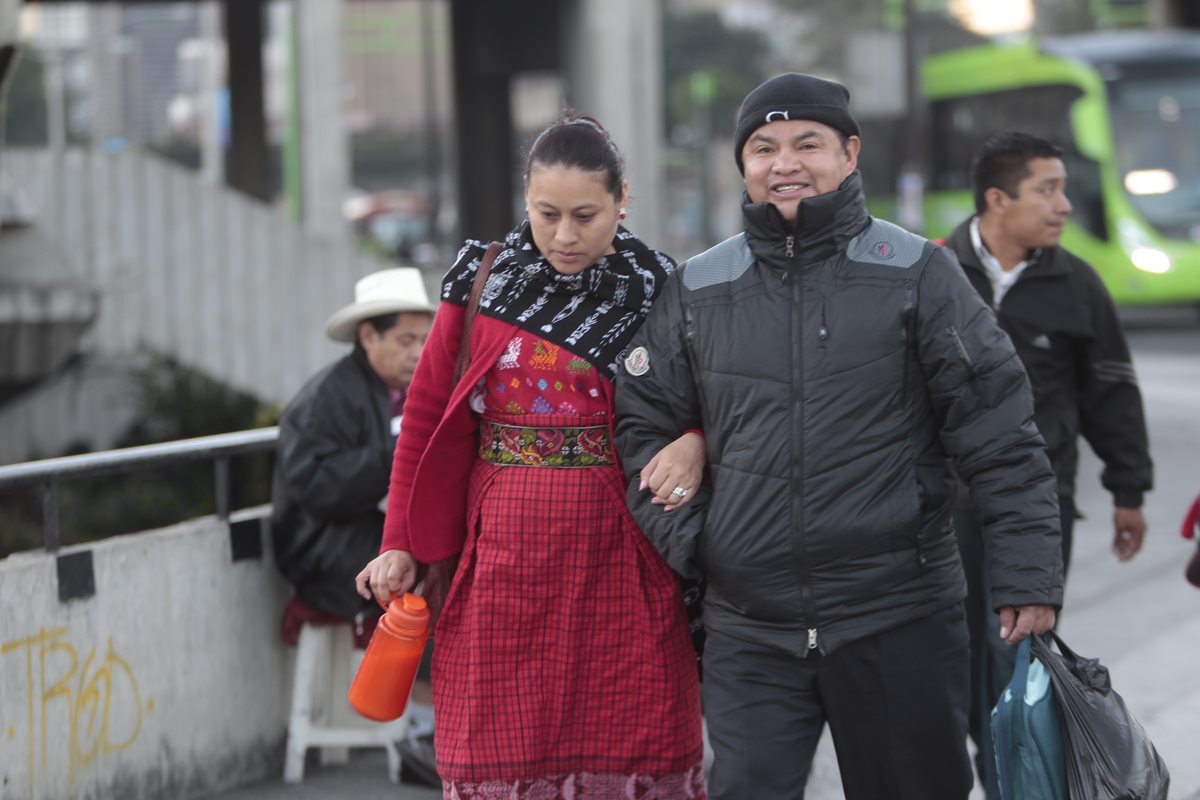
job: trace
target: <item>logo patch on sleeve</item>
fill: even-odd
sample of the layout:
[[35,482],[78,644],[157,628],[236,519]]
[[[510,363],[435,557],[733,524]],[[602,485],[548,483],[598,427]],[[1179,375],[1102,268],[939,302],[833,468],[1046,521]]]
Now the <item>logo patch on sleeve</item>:
[[647,373],[650,367],[650,362],[648,350],[643,346],[639,346],[630,351],[626,357],[624,363],[627,372],[633,376],[641,376]]

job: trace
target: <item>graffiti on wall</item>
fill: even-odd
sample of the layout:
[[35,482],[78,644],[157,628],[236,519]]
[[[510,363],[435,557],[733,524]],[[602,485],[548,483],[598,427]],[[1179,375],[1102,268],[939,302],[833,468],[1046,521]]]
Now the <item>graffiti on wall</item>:
[[[73,787],[79,770],[103,756],[128,748],[139,737],[144,717],[153,711],[153,699],[143,698],[132,666],[116,652],[111,636],[102,651],[93,646],[84,653],[67,639],[67,627],[43,629],[28,637],[0,643],[0,670],[20,681],[23,674],[25,709],[7,703],[0,707],[0,756],[18,757],[13,751],[23,749],[28,765],[28,780],[31,791],[38,782],[38,776],[47,777],[65,767],[70,783]],[[17,718],[5,719],[2,714],[16,714]]]

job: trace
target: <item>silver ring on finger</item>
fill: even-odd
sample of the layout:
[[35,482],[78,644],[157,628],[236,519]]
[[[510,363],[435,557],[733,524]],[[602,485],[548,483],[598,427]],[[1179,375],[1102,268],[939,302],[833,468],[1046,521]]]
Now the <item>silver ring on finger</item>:
[[672,494],[680,498],[685,498],[688,494],[688,490],[683,487],[677,486],[672,490]]

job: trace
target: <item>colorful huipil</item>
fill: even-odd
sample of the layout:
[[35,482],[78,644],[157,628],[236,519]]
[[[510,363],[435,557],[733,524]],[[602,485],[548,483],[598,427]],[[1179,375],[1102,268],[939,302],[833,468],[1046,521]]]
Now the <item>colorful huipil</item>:
[[[459,554],[458,568],[436,629],[433,668],[437,760],[446,798],[523,800],[656,798],[681,800],[704,797],[698,686],[694,658],[677,578],[625,510],[625,482],[612,447],[612,370],[620,340],[603,347],[576,342],[577,350],[595,353],[593,361],[563,343],[579,326],[563,332],[554,325],[509,321],[533,305],[551,319],[596,318],[563,287],[579,286],[550,275],[542,290],[555,295],[541,305],[532,285],[508,313],[491,281],[471,341],[472,365],[459,387],[448,386],[464,309],[455,302],[483,248],[469,245],[448,277],[445,299],[412,386],[397,456],[383,549],[408,549],[422,562]],[[494,268],[528,277],[530,253],[524,228],[517,230]]]

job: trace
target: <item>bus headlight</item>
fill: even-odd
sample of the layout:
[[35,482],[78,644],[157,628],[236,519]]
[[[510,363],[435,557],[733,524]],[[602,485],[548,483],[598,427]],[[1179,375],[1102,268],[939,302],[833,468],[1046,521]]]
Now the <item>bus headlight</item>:
[[1158,248],[1155,244],[1139,225],[1127,219],[1118,224],[1118,233],[1121,244],[1128,253],[1132,263],[1139,270],[1154,274],[1162,274],[1168,272],[1171,268],[1171,261],[1167,253]]
[[1164,169],[1133,170],[1124,176],[1124,186],[1129,193],[1136,196],[1157,195],[1168,194],[1178,189],[1178,178],[1171,171]]
[[1140,247],[1133,250],[1130,254],[1131,260],[1135,267],[1143,271],[1156,274],[1160,274],[1168,272],[1172,266],[1169,256],[1161,250],[1150,247]]

